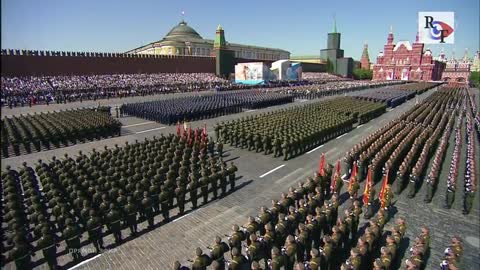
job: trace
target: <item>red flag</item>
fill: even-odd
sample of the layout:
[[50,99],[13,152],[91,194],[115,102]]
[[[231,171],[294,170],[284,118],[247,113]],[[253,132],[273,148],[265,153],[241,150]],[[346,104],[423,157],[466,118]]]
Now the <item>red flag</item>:
[[177,136],[180,136],[180,132],[181,132],[180,128],[180,124],[181,123],[177,122]]
[[191,125],[189,125],[188,128],[187,132],[188,132],[187,136],[187,140],[190,141],[192,130],[191,129]]
[[369,202],[371,198],[369,198],[371,186],[372,186],[372,174],[371,167],[369,167],[368,170],[367,176],[367,180],[365,186],[365,188],[363,196],[363,202],[365,205]]
[[321,155],[319,166],[319,172],[320,176],[324,176],[325,172],[324,171],[325,160],[325,156],[323,152]]
[[337,160],[336,171],[335,173],[338,175],[340,175],[341,164],[340,160]]
[[333,193],[336,187],[336,180],[335,182],[336,177],[340,175],[340,166],[341,164],[339,159],[337,162],[335,171],[332,176],[331,181],[331,190]]
[[204,123],[204,126],[202,130],[202,142],[204,142],[207,136],[206,125],[206,123]]
[[383,208],[384,206],[384,199],[386,191],[386,187],[388,184],[388,180],[389,170],[387,169],[383,180],[381,189],[379,195],[379,199],[382,205]]
[[194,140],[197,141],[198,139],[198,128],[196,128],[194,134]]
[[350,190],[351,189],[353,185],[356,180],[357,170],[356,162],[353,163],[352,173],[349,181],[349,185],[348,189]]

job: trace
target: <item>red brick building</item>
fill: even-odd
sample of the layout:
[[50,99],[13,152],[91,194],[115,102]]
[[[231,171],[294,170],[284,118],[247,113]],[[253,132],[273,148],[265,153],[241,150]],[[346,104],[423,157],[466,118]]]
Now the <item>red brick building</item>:
[[455,56],[452,52],[452,58],[446,62],[446,68],[442,75],[442,80],[448,82],[448,84],[452,85],[467,86],[469,83],[469,76],[471,71],[472,63],[468,58],[468,50],[466,49],[463,59],[459,60],[455,60]]
[[391,29],[387,39],[387,44],[384,45],[384,50],[377,55],[377,60],[373,67],[373,80],[405,80],[422,81],[441,80],[443,70],[446,64],[433,59],[432,52],[428,49],[424,51],[424,44],[418,41],[418,34],[415,42],[412,44],[408,41],[400,41],[395,44],[394,43],[393,31]]
[[359,66],[363,69],[365,69],[369,70],[370,68],[370,61],[368,51],[368,44],[365,42],[363,51],[362,56],[360,62],[361,65]]

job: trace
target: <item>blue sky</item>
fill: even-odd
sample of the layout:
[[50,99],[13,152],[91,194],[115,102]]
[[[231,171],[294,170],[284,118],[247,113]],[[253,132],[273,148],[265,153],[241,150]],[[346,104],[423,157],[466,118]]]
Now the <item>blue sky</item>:
[[1,47],[6,48],[75,51],[122,52],[160,39],[182,18],[181,11],[185,11],[185,20],[205,38],[213,38],[218,23],[224,27],[227,41],[252,45],[276,47],[288,50],[294,55],[308,55],[319,54],[319,50],[326,47],[327,32],[332,31],[334,13],[337,19],[337,28],[342,34],[342,47],[345,51],[345,55],[360,59],[364,42],[368,41],[370,57],[372,62],[385,43],[391,25],[393,25],[395,40],[407,40],[414,41],[417,27],[417,11],[454,11],[456,19],[455,45],[428,45],[436,56],[442,47],[449,56],[454,49],[457,56],[463,55],[465,48],[469,48],[470,57],[479,47],[479,0],[401,0],[389,1],[367,0],[362,1],[348,0],[335,1],[309,0],[294,1],[246,0],[241,1],[197,0],[168,1],[156,0],[118,1],[104,0],[41,0],[1,0]]

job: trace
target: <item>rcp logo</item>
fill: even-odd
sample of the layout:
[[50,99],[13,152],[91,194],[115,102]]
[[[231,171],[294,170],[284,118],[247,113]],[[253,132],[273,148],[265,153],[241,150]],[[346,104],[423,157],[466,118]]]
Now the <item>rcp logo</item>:
[[454,12],[419,12],[418,23],[419,42],[427,44],[437,44],[441,43],[452,44],[454,43]]

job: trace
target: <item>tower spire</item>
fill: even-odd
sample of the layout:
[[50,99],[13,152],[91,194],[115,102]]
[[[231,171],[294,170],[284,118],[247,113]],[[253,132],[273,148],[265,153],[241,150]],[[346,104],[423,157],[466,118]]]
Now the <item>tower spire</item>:
[[394,39],[393,36],[393,27],[391,24],[390,29],[390,31],[388,35],[387,42],[387,44],[392,44]]
[[336,17],[334,13],[334,19],[333,17],[334,21],[334,28],[333,33],[337,33],[337,32]]

